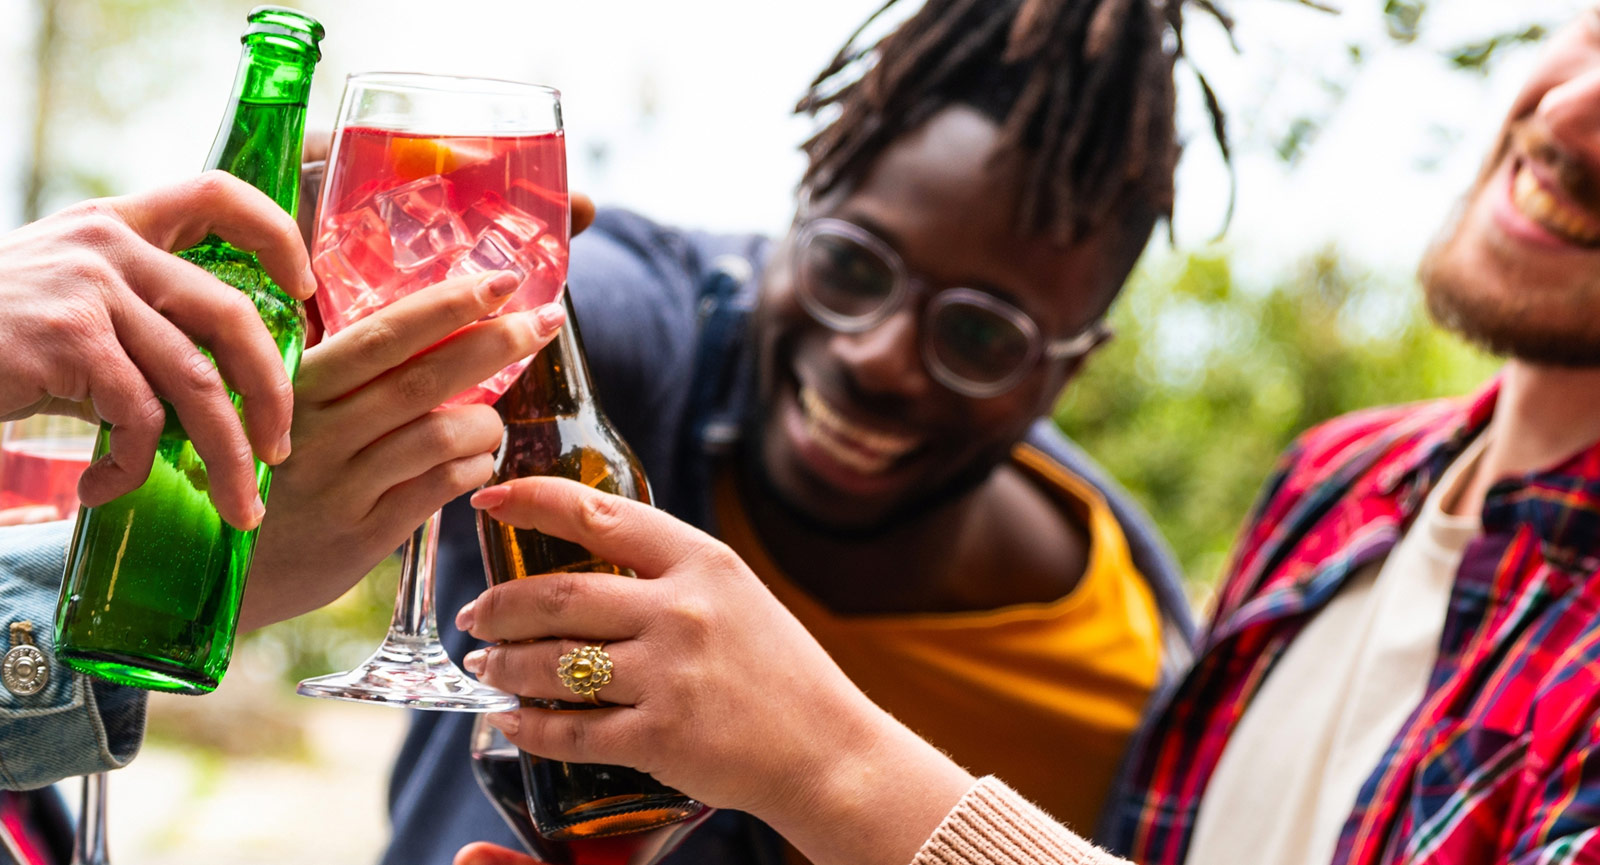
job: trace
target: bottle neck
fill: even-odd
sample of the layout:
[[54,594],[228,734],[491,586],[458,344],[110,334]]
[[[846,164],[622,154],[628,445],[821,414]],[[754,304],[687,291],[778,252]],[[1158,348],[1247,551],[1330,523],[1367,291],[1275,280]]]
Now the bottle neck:
[[583,349],[577,318],[569,291],[563,291],[561,301],[566,312],[566,321],[556,339],[535,355],[517,381],[496,406],[505,420],[531,420],[575,415],[594,408],[593,388]]
[[290,39],[264,34],[246,36],[229,106],[204,167],[226,171],[263,191],[291,215],[298,213],[299,179],[305,115],[316,53]]

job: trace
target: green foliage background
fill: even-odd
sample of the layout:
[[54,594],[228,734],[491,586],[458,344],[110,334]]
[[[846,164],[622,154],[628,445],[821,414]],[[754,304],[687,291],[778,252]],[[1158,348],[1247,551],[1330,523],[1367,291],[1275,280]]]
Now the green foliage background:
[[1280,279],[1257,285],[1238,278],[1226,252],[1209,250],[1146,264],[1130,283],[1111,317],[1118,336],[1090,360],[1057,409],[1056,420],[1147,507],[1178,555],[1197,598],[1204,597],[1219,576],[1235,534],[1279,452],[1298,434],[1319,421],[1362,407],[1468,393],[1493,375],[1496,362],[1430,323],[1414,280],[1379,276],[1356,269],[1330,249],[1309,259]]

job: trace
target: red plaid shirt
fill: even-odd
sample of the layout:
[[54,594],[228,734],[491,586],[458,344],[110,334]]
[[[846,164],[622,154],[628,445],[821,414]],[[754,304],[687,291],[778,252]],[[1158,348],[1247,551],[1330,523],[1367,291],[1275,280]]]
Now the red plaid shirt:
[[[1600,464],[1599,444],[1549,470],[1497,483],[1483,505],[1483,534],[1468,546],[1454,582],[1438,655],[1425,694],[1363,786],[1339,840],[1333,863],[1600,863]],[[1141,864],[1180,865],[1187,854],[1202,796],[1230,735],[1257,690],[1299,631],[1360,567],[1388,555],[1440,475],[1491,417],[1498,388],[1494,384],[1476,398],[1376,410],[1339,418],[1304,435],[1286,454],[1245,529],[1197,661],[1142,732],[1111,818],[1109,843]]]

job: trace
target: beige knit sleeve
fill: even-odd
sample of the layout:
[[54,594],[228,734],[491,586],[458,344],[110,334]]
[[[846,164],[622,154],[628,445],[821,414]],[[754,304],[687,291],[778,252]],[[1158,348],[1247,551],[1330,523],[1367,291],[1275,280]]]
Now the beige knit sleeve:
[[1075,834],[993,776],[980,779],[962,798],[916,854],[910,865],[1130,865],[1125,861],[1099,849]]

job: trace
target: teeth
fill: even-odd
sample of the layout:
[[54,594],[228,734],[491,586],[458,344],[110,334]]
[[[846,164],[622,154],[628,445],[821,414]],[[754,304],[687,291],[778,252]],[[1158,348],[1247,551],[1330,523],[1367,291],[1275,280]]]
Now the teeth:
[[859,471],[870,473],[880,472],[917,445],[917,439],[885,433],[862,427],[845,419],[824,402],[816,392],[809,388],[801,388],[800,399],[807,421],[808,431],[816,443],[841,462]]
[[1513,186],[1513,202],[1522,213],[1545,228],[1568,240],[1585,245],[1600,245],[1600,222],[1568,206],[1548,193],[1527,166],[1520,166],[1515,176]]

